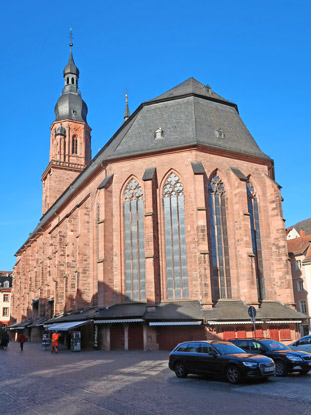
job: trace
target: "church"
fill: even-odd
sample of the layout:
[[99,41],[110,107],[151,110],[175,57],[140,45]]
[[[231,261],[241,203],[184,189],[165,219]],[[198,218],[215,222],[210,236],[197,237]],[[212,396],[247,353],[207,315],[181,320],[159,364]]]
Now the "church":
[[[55,119],[51,126],[49,162],[43,174],[42,216],[37,226],[16,254],[17,260],[14,268],[11,331],[28,333],[32,340],[39,340],[44,330],[54,328],[69,336],[71,329],[82,332],[82,346],[106,350],[135,349],[146,350],[171,349],[179,342],[187,340],[239,338],[257,336],[289,341],[299,337],[299,326],[307,317],[295,310],[290,264],[288,256],[280,186],[275,182],[274,161],[262,152],[240,117],[237,105],[219,96],[211,87],[191,78],[154,98],[149,97],[130,115],[126,96],[124,123],[93,159],[91,155],[91,128],[86,120],[88,110],[79,90],[79,71],[74,61],[71,42],[69,60],[63,71],[64,87],[55,107]],[[249,306],[256,308],[256,326],[248,313]]]

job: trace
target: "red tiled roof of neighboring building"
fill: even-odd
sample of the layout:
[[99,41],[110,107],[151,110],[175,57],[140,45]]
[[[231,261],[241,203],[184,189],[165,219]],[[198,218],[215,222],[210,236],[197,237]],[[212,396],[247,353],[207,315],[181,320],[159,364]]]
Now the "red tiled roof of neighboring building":
[[307,235],[301,235],[300,237],[293,239],[287,240],[287,244],[289,253],[297,254],[301,254],[309,247],[311,240],[311,234]]

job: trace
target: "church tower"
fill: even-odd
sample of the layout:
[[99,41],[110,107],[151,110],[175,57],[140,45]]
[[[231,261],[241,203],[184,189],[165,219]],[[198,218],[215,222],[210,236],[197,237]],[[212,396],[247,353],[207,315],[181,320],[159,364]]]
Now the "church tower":
[[62,93],[55,106],[55,120],[51,127],[49,163],[41,178],[43,186],[42,215],[46,212],[68,187],[91,160],[91,129],[88,125],[86,119],[88,110],[86,103],[82,100],[78,85],[79,75],[79,71],[73,59],[72,50],[73,43],[70,43],[70,55],[68,63],[64,69],[63,74],[65,84]]

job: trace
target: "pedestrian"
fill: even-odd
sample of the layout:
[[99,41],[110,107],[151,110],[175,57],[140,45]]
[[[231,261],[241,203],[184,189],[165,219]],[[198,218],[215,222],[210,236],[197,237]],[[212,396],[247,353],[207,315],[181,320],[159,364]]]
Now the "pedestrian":
[[23,351],[23,347],[25,342],[26,342],[26,337],[23,332],[19,337],[18,342],[19,340],[20,346],[20,350]]
[[9,342],[9,336],[6,330],[3,334],[1,341],[0,348],[2,348],[4,351],[7,347]]
[[58,341],[60,337],[60,335],[57,331],[52,334],[52,347],[51,352],[53,353],[55,350],[55,353],[58,353]]

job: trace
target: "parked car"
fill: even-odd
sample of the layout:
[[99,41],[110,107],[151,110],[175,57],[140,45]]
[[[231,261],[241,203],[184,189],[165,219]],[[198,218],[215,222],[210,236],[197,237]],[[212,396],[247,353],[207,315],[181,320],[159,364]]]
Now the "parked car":
[[267,378],[274,374],[275,366],[273,360],[268,357],[245,352],[245,351],[230,342],[220,341],[191,341],[178,344],[169,356],[169,368],[174,371],[177,377],[182,378],[187,376],[187,374],[212,374],[220,377],[224,377],[231,383],[235,384],[245,379],[260,378]]
[[298,350],[307,352],[311,353],[311,335],[308,335],[303,337],[288,346],[294,350]]
[[303,351],[295,351],[283,344],[274,340],[268,339],[232,339],[230,341],[247,352],[252,353],[265,355],[273,359],[275,363],[275,374],[278,376],[284,376],[291,372],[299,372],[302,374],[308,373],[311,368],[311,354]]

